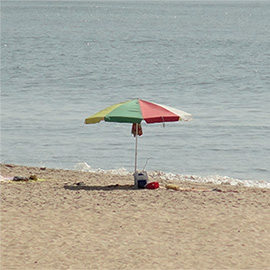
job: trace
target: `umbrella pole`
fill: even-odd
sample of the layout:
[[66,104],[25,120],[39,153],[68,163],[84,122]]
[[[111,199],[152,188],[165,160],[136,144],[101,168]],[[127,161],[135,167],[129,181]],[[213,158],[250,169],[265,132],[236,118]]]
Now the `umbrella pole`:
[[138,172],[137,171],[137,153],[138,139],[138,123],[136,123],[136,127],[135,142],[135,172],[134,173]]

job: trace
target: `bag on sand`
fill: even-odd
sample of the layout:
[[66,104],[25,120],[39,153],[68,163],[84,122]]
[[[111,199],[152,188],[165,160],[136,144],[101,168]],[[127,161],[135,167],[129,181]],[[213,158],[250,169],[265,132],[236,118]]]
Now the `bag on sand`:
[[152,183],[148,183],[146,186],[147,189],[154,189],[159,188],[159,182],[150,182]]

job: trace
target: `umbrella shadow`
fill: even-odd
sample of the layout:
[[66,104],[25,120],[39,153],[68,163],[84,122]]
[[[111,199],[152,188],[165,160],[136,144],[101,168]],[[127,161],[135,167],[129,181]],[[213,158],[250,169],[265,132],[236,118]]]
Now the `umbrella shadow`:
[[91,191],[100,190],[104,191],[121,190],[135,190],[134,185],[118,185],[120,184],[102,186],[92,186],[86,185],[79,183],[74,184],[76,185],[64,185],[64,189],[69,190],[77,191],[82,190]]

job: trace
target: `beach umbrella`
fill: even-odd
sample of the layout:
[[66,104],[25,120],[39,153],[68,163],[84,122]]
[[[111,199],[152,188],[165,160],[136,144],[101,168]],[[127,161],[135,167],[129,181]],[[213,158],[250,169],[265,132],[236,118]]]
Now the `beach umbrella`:
[[138,136],[142,135],[141,121],[144,121],[149,124],[152,123],[160,123],[180,121],[192,121],[192,115],[183,111],[164,105],[158,104],[153,102],[149,102],[141,99],[133,99],[115,104],[104,109],[89,117],[85,119],[85,124],[90,124],[99,123],[100,121],[113,122],[128,123],[132,123],[132,133],[136,139],[135,144],[135,174],[137,170],[137,156]]

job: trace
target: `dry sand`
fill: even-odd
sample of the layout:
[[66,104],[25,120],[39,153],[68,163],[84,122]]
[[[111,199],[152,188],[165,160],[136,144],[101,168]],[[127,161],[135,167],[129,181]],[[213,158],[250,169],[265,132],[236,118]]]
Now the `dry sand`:
[[[18,269],[22,270],[35,269],[192,269],[270,269],[270,189],[251,188],[223,185],[202,185],[185,182],[168,182],[180,185],[186,192],[165,189],[167,182],[160,180],[160,188],[155,190],[141,189],[133,189],[133,176],[120,176],[109,174],[88,173],[53,169],[47,169],[1,164],[1,176],[23,176],[28,177],[33,174],[47,181],[27,182],[1,182],[1,270]],[[194,191],[188,191],[193,186]]]

